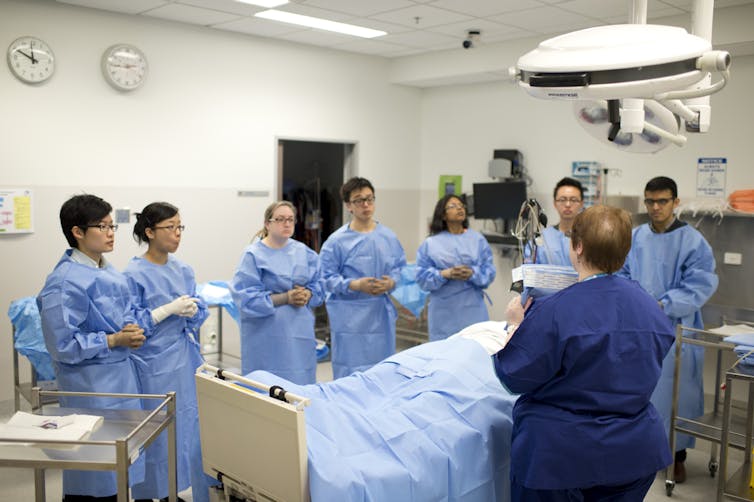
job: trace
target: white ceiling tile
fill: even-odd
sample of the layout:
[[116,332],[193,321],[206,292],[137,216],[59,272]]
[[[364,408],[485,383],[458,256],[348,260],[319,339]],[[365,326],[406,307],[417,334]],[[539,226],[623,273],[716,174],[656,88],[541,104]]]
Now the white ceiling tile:
[[267,20],[253,17],[248,18],[244,18],[224,23],[220,23],[212,26],[213,28],[261,36],[273,37],[298,31],[304,31],[304,28],[285,23],[281,23],[271,22]]
[[560,8],[589,17],[596,18],[618,17],[623,15],[627,20],[631,6],[629,1],[623,0],[570,0],[557,5]]
[[237,15],[228,13],[179,4],[170,4],[146,12],[142,15],[175,21],[206,26],[238,19]]
[[420,29],[424,29],[435,26],[463,21],[472,17],[442,9],[435,8],[427,5],[417,5],[415,6],[375,15],[370,17],[384,21],[399,24],[413,28]]
[[245,16],[250,16],[261,11],[266,10],[266,8],[243,3],[233,0],[179,0],[173,3],[205,8],[212,10],[235,14]]
[[391,54],[395,54],[406,50],[408,47],[383,42],[373,39],[360,39],[346,43],[333,46],[331,48],[366,54],[385,56]]
[[509,13],[491,17],[490,19],[497,22],[527,30],[543,33],[550,33],[556,28],[570,26],[595,24],[595,20],[587,18],[576,13],[561,10],[559,7],[551,6],[545,6],[523,11]]
[[[695,0],[658,0],[657,3],[672,6],[683,10],[687,12],[692,12]],[[653,6],[651,3],[647,10],[650,11],[652,10]]]
[[408,31],[413,31],[409,28],[401,25],[386,22],[369,18],[351,18],[346,22],[359,26],[384,31],[387,33],[400,33]]
[[414,6],[414,2],[407,0],[306,0],[305,5],[345,13],[354,16],[364,17],[383,12]]
[[534,0],[436,0],[430,6],[437,7],[472,16],[482,17],[514,11],[527,9],[542,6],[541,2]]
[[328,47],[345,43],[354,39],[351,36],[325,31],[310,29],[282,35],[278,37],[287,40],[295,42]]
[[754,0],[716,0],[714,4],[716,8],[723,8],[742,5],[750,4],[754,3]]
[[120,0],[56,0],[60,3],[62,3],[111,11],[133,14],[139,13],[168,4],[170,1],[158,0],[130,0],[127,2]]
[[430,47],[460,45],[460,41],[455,37],[451,37],[446,35],[425,31],[413,31],[396,34],[389,34],[380,38],[381,41],[418,48],[427,46]]
[[436,32],[461,38],[466,36],[468,31],[471,29],[479,30],[481,33],[480,38],[485,39],[492,35],[509,33],[521,31],[517,28],[486,19],[471,19],[469,20],[430,28],[428,31]]
[[302,15],[326,19],[333,21],[343,22],[352,17],[352,15],[334,10],[327,10],[303,4],[291,3],[283,5],[275,8],[275,9]]

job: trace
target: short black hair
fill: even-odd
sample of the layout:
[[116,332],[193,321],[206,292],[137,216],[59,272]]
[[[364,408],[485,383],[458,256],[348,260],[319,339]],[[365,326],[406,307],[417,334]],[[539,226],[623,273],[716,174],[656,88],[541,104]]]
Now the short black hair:
[[344,202],[350,202],[350,195],[353,191],[358,190],[365,188],[370,188],[373,194],[375,193],[374,188],[370,181],[365,178],[358,177],[354,177],[350,179],[341,187],[340,192],[341,197]]
[[564,177],[557,183],[553,192],[553,199],[557,198],[557,193],[559,189],[564,186],[569,186],[577,188],[579,190],[582,201],[584,197],[584,190],[581,182],[575,179],[568,177]]
[[655,192],[659,191],[670,190],[672,194],[673,199],[677,199],[677,186],[676,182],[672,179],[668,177],[662,176],[657,177],[653,178],[646,184],[645,188],[645,192]]
[[[446,211],[445,207],[450,199],[458,199],[465,207],[465,201],[463,195],[447,194],[438,201],[435,207],[429,233],[430,235],[434,235],[446,230],[447,230],[447,223],[443,218]],[[462,224],[464,229],[469,227],[468,214],[467,214]]]
[[112,206],[101,198],[90,194],[74,195],[62,205],[60,211],[60,221],[63,233],[69,245],[73,248],[77,248],[78,244],[72,232],[73,227],[80,227],[85,233],[88,225],[96,224],[112,212]]
[[160,222],[173,217],[179,212],[177,207],[166,202],[155,202],[146,206],[141,213],[135,213],[136,221],[134,225],[133,232],[134,239],[140,244],[150,241],[145,231],[149,228],[152,228]]

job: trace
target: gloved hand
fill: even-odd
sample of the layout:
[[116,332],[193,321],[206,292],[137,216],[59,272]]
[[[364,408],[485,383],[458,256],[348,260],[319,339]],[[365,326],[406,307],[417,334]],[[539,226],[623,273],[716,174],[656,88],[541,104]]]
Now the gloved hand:
[[183,295],[172,301],[157,308],[152,310],[151,314],[153,322],[156,324],[161,322],[171,315],[178,315],[184,317],[192,317],[198,310],[196,303],[199,299],[190,297],[187,295]]

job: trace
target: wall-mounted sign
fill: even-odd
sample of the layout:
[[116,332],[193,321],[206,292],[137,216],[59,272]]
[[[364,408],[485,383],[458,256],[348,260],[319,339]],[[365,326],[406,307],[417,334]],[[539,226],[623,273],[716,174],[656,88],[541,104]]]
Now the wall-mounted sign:
[[29,189],[20,189],[0,188],[0,234],[21,233],[29,233],[33,232],[33,218],[32,191]]
[[699,158],[697,168],[697,197],[725,198],[725,194],[727,158],[713,157],[715,158]]

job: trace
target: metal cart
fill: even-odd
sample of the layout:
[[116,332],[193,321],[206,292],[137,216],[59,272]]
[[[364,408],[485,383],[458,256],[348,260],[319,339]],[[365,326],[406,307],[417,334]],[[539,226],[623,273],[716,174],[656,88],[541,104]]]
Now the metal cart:
[[[717,453],[722,440],[724,419],[721,401],[721,385],[723,381],[722,361],[723,351],[733,351],[735,345],[723,340],[730,334],[692,328],[679,325],[676,330],[674,377],[669,439],[671,452],[675,451],[676,433],[684,433],[697,438],[708,440],[711,444],[710,458],[708,465],[710,476],[714,477],[719,468]],[[686,343],[715,350],[716,364],[713,405],[711,410],[700,417],[693,419],[678,416],[678,401],[679,397],[682,344]],[[745,435],[747,424],[741,414],[730,414],[729,425],[729,444],[725,446],[742,450],[746,448]],[[675,461],[666,470],[665,488],[667,496],[671,496],[675,485],[674,473]],[[726,389],[725,398],[730,399],[730,389]],[[746,323],[745,321],[735,321],[731,322]]]
[[[140,394],[125,394],[43,391],[36,387],[31,390],[32,406],[35,413],[45,415],[85,414],[103,416],[103,423],[86,440],[72,441],[52,440],[30,444],[26,439],[0,439],[0,467],[26,467],[34,469],[35,487],[35,502],[45,502],[45,469],[66,469],[104,471],[109,470],[117,472],[118,502],[129,502],[128,468],[138,457],[142,449],[152,443],[167,428],[168,439],[169,501],[177,502],[175,403],[175,393],[171,392],[164,395]],[[159,406],[152,411],[134,410],[62,408],[41,405],[44,397],[75,396],[152,399],[161,399]]]
[[[752,450],[752,431],[754,427],[754,369],[743,368],[737,364],[726,373],[726,389],[723,410],[723,420],[721,442],[721,448],[720,475],[718,479],[717,501],[721,502],[725,496],[740,501],[749,501],[753,500],[750,486],[752,470],[751,456]],[[735,380],[743,381],[748,383],[748,394],[745,427],[745,437],[731,431],[732,387]],[[727,466],[728,448],[740,444],[745,451],[743,466],[728,479],[727,475]]]

